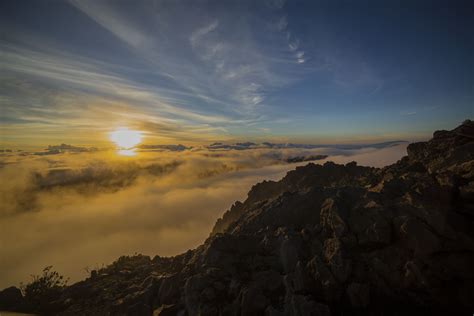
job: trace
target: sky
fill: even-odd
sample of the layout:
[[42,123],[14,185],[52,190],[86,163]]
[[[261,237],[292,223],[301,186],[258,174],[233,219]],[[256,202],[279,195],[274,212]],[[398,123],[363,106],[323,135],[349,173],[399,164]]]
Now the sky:
[[429,139],[434,130],[455,128],[465,119],[474,117],[474,10],[468,1],[299,1],[269,0],[253,1],[57,0],[35,1],[2,0],[0,4],[0,170],[0,196],[0,288],[28,281],[29,275],[38,273],[49,264],[74,282],[87,276],[84,267],[95,268],[128,254],[175,255],[199,245],[208,236],[216,220],[237,200],[245,200],[247,192],[258,181],[280,179],[286,172],[309,161],[345,163],[353,161],[365,166],[382,167],[395,162],[406,154],[407,141]]
[[273,140],[311,143],[352,142],[421,138],[429,136],[433,130],[452,128],[474,114],[474,8],[468,1],[299,1],[270,0],[254,1],[162,1],[154,0],[132,1],[59,0],[39,1],[6,1],[0,3],[1,50],[0,97],[1,146],[6,147],[39,146],[62,143],[101,145],[108,144],[107,133],[122,126],[144,132],[144,142],[162,144],[183,143],[187,144],[237,140]]

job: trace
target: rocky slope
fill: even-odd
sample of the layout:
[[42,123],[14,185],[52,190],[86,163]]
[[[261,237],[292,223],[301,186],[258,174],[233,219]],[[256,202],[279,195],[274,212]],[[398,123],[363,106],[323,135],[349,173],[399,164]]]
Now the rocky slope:
[[[322,165],[309,164],[290,172],[280,181],[259,183],[252,188],[245,203],[236,202],[217,222],[209,238],[196,249],[172,258],[137,256],[121,258],[106,268],[92,272],[89,278],[65,288],[60,296],[48,303],[46,311],[63,315],[337,315],[356,313],[378,315],[465,313],[471,316],[474,307],[474,122],[467,121],[453,131],[436,131],[431,141],[409,144],[408,155],[395,164],[381,169],[357,166],[354,162],[344,165],[329,163]],[[25,304],[16,289],[11,288],[0,293],[0,305],[15,311]]]

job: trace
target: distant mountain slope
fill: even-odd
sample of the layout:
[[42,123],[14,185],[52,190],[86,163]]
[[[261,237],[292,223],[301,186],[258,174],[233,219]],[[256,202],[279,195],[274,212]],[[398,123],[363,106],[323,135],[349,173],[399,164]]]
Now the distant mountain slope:
[[[378,315],[401,315],[416,313],[443,314],[472,313],[474,309],[474,175],[474,122],[467,121],[452,131],[437,131],[430,141],[410,144],[407,149],[409,155],[392,165],[382,169],[357,166],[354,162],[341,166],[330,162],[321,165],[310,164],[294,169],[278,182],[266,181],[254,186],[243,203],[237,202],[217,222],[209,238],[198,248],[172,258],[138,256],[121,258],[106,268],[91,273],[91,277],[64,289],[61,296],[49,303],[50,310],[62,315],[341,315],[356,313]],[[6,295],[0,293],[0,306],[6,306]],[[19,303],[9,309],[19,309]]]

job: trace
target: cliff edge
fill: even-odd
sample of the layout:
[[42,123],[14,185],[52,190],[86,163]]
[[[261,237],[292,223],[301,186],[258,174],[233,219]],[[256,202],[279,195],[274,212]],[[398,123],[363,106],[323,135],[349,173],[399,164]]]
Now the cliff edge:
[[[291,171],[279,182],[267,181],[254,185],[244,202],[236,202],[218,221],[204,244],[179,256],[169,258],[140,256],[122,257],[108,267],[92,272],[88,279],[64,288],[59,296],[48,302],[40,312],[63,315],[340,315],[348,312],[375,315],[394,315],[419,312],[432,314],[463,313],[472,314],[474,306],[474,122],[468,120],[452,131],[436,131],[430,141],[409,144],[406,156],[396,163],[381,169],[358,166],[354,163],[339,165],[329,162],[323,165],[309,164]],[[19,310],[23,303],[13,287],[0,292],[0,309]],[[14,298],[16,303],[7,300]]]

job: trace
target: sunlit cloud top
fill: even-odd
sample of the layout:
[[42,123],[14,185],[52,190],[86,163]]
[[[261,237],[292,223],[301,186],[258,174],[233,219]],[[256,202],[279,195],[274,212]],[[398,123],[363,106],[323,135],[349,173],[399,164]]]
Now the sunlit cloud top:
[[286,2],[282,1],[100,1],[84,0],[32,2],[2,0],[0,24],[2,28],[0,90],[2,144],[54,143],[65,141],[77,143],[106,143],[108,133],[121,126],[147,132],[147,141],[154,143],[195,142],[264,138],[317,140],[342,137],[362,137],[397,138],[455,124],[473,114],[474,90],[472,20],[462,1],[442,6],[429,1],[397,7],[395,2],[347,2],[337,5],[311,1]]

